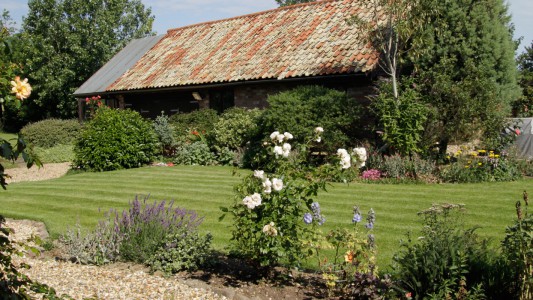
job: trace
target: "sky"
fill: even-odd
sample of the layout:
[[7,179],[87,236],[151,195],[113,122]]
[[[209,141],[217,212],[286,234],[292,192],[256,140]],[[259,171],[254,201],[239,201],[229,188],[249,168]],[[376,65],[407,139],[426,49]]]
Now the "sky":
[[[146,7],[151,7],[155,20],[153,26],[153,30],[160,34],[164,34],[169,29],[210,21],[228,18],[246,14],[253,13],[276,8],[278,4],[273,0],[141,0]],[[518,50],[518,54],[524,51],[524,47],[530,45],[533,40],[533,0],[508,0],[510,11],[515,28],[515,39],[519,37],[524,37]],[[6,9],[10,12],[11,16],[19,27],[22,23],[22,17],[26,15],[28,11],[27,1],[23,0],[0,0],[0,12]]]

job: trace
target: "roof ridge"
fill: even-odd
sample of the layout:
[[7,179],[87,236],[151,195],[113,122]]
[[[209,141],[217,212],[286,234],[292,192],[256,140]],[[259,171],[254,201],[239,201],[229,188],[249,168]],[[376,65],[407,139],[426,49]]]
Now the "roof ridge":
[[188,25],[181,27],[174,28],[167,30],[167,34],[180,30],[186,29],[199,26],[206,26],[204,25],[219,23],[231,20],[250,17],[258,15],[266,14],[275,11],[279,11],[293,9],[304,6],[318,5],[324,3],[337,2],[341,2],[346,0],[318,0],[314,1],[286,6],[276,8],[258,12],[226,18],[218,20],[204,22]]

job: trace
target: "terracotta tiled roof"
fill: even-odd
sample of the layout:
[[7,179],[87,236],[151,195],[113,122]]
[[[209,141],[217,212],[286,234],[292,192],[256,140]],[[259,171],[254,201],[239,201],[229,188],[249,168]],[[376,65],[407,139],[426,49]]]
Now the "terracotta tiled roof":
[[110,86],[107,91],[142,89],[265,79],[277,79],[334,74],[347,74],[372,70],[377,64],[377,54],[358,37],[359,32],[356,26],[347,24],[346,20],[354,15],[368,19],[370,15],[368,8],[364,6],[365,1],[349,0],[326,0],[285,7],[249,15],[211,22],[198,24],[171,30],[131,68]]

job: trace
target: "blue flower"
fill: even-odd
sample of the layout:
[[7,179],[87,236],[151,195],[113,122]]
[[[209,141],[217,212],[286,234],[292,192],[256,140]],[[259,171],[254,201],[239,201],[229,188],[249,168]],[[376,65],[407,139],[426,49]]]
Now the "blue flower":
[[373,223],[368,223],[364,226],[368,229],[373,229],[374,225]]
[[309,213],[305,213],[303,218],[304,222],[304,223],[309,224],[311,224],[313,220],[313,216]]
[[353,223],[359,223],[361,221],[362,217],[360,214],[356,213],[355,213],[352,220]]

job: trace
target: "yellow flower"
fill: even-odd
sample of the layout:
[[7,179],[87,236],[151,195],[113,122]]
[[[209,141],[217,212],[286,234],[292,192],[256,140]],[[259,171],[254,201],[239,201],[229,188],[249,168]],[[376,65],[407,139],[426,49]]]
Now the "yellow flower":
[[16,76],[14,81],[11,81],[12,89],[12,93],[14,93],[19,100],[23,100],[29,97],[31,93],[32,89],[29,83],[28,84],[28,79],[26,78],[22,81],[21,81],[19,76]]
[[501,156],[497,154],[496,155],[495,153],[494,158],[499,158]]
[[471,152],[470,155],[474,157],[478,155],[478,153],[476,152]]
[[480,162],[477,164],[480,166],[483,164]]
[[479,153],[486,153],[486,150],[478,150]]

